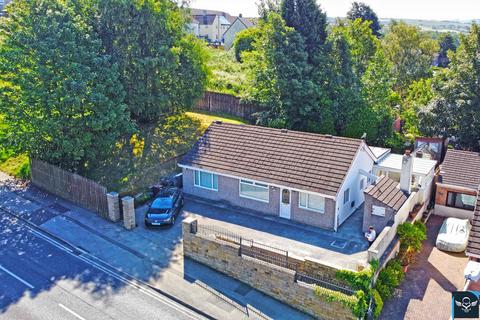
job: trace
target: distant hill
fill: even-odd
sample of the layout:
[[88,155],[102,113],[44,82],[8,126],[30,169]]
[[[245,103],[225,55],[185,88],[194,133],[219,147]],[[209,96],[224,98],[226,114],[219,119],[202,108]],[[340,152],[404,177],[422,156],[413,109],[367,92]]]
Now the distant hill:
[[[430,20],[408,19],[400,19],[380,18],[380,23],[385,26],[389,24],[392,20],[403,21],[408,24],[414,25],[420,27],[423,31],[443,32],[464,33],[468,32],[473,21],[446,21]],[[337,18],[329,17],[328,20],[329,23],[334,23]],[[474,21],[480,24],[480,18]]]

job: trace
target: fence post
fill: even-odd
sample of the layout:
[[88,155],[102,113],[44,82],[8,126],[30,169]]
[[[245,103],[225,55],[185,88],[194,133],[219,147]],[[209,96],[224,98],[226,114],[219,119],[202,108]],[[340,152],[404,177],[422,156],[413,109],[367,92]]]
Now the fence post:
[[240,235],[240,243],[239,252],[239,256],[242,256],[242,238]]
[[286,264],[285,266],[288,270],[288,251],[286,251]]

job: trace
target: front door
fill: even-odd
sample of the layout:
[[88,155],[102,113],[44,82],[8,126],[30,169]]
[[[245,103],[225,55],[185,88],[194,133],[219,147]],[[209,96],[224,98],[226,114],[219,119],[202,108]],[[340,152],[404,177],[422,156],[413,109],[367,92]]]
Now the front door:
[[288,189],[281,189],[280,202],[280,217],[288,219],[292,218],[291,217],[291,191]]

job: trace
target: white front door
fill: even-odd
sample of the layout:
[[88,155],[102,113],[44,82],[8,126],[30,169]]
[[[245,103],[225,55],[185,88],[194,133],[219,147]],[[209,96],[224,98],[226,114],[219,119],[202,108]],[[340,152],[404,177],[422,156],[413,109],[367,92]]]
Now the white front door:
[[292,218],[291,217],[291,191],[288,189],[281,189],[280,198],[280,217],[288,219]]

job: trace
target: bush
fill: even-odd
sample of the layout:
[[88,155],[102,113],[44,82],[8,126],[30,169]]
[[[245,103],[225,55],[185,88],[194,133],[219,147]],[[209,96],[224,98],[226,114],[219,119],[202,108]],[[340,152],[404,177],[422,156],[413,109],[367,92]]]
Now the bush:
[[417,251],[421,250],[422,245],[422,241],[426,239],[426,230],[422,223],[416,223],[412,224],[408,222],[406,222],[398,226],[397,232],[402,247],[407,248],[413,249],[413,250]]
[[394,259],[389,261],[384,269],[380,271],[375,288],[378,292],[383,301],[384,300],[391,298],[396,287],[398,287],[402,281],[404,277],[404,273],[402,265],[398,259]]
[[259,29],[254,27],[243,30],[236,35],[233,45],[235,53],[235,57],[238,62],[242,62],[241,56],[243,52],[248,52],[254,50],[254,43],[257,38],[259,38]]
[[380,295],[378,291],[375,288],[372,292],[372,295],[374,303],[374,308],[373,315],[375,319],[378,319],[380,315],[383,308],[383,300]]

